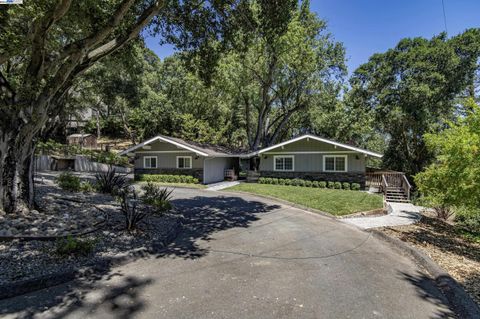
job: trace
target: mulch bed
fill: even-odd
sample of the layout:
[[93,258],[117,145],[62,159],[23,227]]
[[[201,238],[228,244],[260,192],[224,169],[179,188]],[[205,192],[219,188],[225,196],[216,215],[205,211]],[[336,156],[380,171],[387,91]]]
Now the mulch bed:
[[480,304],[480,243],[467,238],[459,234],[458,230],[452,225],[428,216],[422,216],[421,220],[416,224],[403,226],[387,227],[378,230],[385,232],[388,235],[409,243],[420,249],[459,282],[478,304]]

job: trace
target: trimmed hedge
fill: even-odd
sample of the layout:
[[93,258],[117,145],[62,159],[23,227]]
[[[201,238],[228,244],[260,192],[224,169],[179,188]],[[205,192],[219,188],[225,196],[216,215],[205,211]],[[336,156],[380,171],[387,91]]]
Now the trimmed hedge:
[[309,187],[316,188],[322,188],[337,189],[352,190],[356,191],[360,190],[360,184],[356,183],[341,182],[325,181],[316,181],[297,179],[299,178],[291,179],[281,179],[275,178],[261,177],[257,180],[259,184],[284,185],[291,186]]
[[197,184],[198,184],[200,180],[189,175],[174,175],[154,174],[143,174],[139,176],[139,181],[148,182],[173,183]]

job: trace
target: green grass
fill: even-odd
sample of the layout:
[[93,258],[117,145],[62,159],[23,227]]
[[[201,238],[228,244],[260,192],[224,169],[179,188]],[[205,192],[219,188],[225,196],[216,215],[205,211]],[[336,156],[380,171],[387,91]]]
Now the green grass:
[[[173,183],[155,182],[151,182],[158,185],[168,187],[174,187],[191,188],[200,189],[204,189],[208,186],[202,184],[186,183]],[[142,184],[146,184],[146,182],[138,181],[135,183]]]
[[231,191],[241,191],[256,194],[270,196],[315,209],[338,216],[377,209],[383,207],[383,200],[381,196],[359,191],[337,190],[277,185],[249,183],[243,183],[227,189]]

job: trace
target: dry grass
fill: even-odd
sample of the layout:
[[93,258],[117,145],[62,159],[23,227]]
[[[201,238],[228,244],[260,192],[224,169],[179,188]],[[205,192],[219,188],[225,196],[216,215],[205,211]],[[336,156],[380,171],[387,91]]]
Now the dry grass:
[[382,229],[386,234],[400,239],[411,244],[420,249],[429,256],[441,267],[457,280],[474,299],[480,305],[480,241],[477,235],[467,235],[460,232],[452,225],[431,217],[423,216],[421,221],[416,224],[404,226],[390,227]]

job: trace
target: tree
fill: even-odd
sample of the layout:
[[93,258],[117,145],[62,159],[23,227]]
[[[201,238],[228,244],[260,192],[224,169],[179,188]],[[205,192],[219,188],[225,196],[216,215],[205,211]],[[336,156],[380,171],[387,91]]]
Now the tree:
[[340,89],[340,79],[345,73],[343,45],[333,40],[330,34],[326,32],[326,23],[309,11],[309,2],[305,1],[298,7],[287,2],[280,9],[283,14],[271,16],[266,13],[271,11],[265,1],[252,8],[253,15],[252,20],[253,38],[244,50],[231,53],[222,57],[219,61],[215,85],[228,95],[227,98],[232,106],[232,119],[237,128],[235,136],[246,141],[247,149],[254,150],[271,145],[299,131],[295,117],[315,106],[321,104],[321,99],[330,96],[337,97]]
[[64,109],[64,99],[79,76],[103,58],[121,49],[128,43],[137,38],[140,32],[152,22],[153,32],[161,33],[165,39],[187,49],[200,48],[205,52],[211,40],[224,39],[218,33],[228,22],[239,2],[225,1],[140,1],[128,0],[87,2],[66,0],[43,0],[25,3],[21,6],[11,6],[0,12],[0,147],[0,208],[8,213],[30,208],[33,204],[33,178],[32,169],[35,140],[50,118],[54,118]]
[[436,156],[436,161],[415,176],[415,181],[427,205],[446,211],[463,207],[479,212],[480,202],[480,193],[477,188],[480,183],[480,108],[471,97],[465,103],[469,110],[465,118],[461,118],[458,123],[449,123],[449,128],[437,134],[425,134],[426,145]]
[[350,96],[352,105],[364,110],[375,118],[375,127],[388,138],[388,146],[383,158],[384,166],[413,175],[419,172],[433,159],[433,155],[427,148],[423,136],[427,133],[437,132],[443,129],[446,121],[455,118],[457,111],[457,98],[463,95],[472,83],[475,73],[478,69],[478,59],[480,55],[480,29],[471,29],[449,40],[444,33],[429,40],[421,38],[402,39],[397,46],[384,53],[373,55],[366,64],[361,65],[354,73],[350,81],[352,89]]

